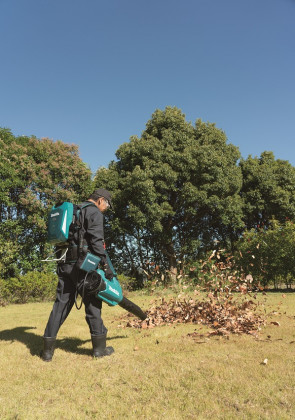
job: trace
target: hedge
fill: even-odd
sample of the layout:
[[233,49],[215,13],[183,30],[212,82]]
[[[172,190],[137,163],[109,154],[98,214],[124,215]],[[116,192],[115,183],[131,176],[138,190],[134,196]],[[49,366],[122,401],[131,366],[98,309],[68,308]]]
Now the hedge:
[[53,273],[46,273],[33,271],[21,276],[8,279],[0,279],[0,305],[3,306],[10,303],[23,303],[41,301],[53,300],[56,293],[57,279],[57,275]]

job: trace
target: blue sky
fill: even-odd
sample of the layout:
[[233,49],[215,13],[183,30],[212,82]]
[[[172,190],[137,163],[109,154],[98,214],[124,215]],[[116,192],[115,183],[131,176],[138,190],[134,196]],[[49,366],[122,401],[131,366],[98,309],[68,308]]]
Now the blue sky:
[[197,118],[214,123],[226,133],[229,142],[239,147],[242,157],[259,156],[265,150],[272,150],[277,158],[288,160],[295,166],[295,0],[48,0],[0,0],[0,42],[1,50],[0,73],[0,126],[10,128],[14,135],[33,135],[78,144],[81,157],[94,171],[114,159],[116,150],[133,135],[140,135],[154,110],[176,105],[193,124]]

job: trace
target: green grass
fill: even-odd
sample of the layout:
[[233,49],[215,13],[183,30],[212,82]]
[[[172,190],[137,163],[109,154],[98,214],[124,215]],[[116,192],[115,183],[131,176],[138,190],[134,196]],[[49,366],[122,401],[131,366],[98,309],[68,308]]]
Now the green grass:
[[[267,297],[267,313],[276,310],[277,314],[268,319],[268,324],[260,333],[260,339],[256,340],[250,336],[232,336],[228,339],[214,337],[209,339],[205,337],[195,341],[186,335],[196,330],[204,333],[208,330],[204,326],[188,324],[158,327],[147,330],[139,330],[118,327],[122,322],[119,318],[125,313],[122,308],[103,306],[103,318],[109,330],[108,343],[116,349],[113,356],[95,360],[91,356],[91,344],[83,308],[80,312],[74,308],[59,332],[57,346],[52,363],[45,363],[39,358],[43,332],[53,303],[32,303],[24,305],[12,305],[0,308],[0,419],[191,419],[290,419],[295,417],[295,294],[270,293]],[[153,297],[132,293],[127,297],[144,308],[148,308]],[[280,322],[280,326],[270,325],[271,320]],[[269,360],[266,365],[261,364],[265,358]]]

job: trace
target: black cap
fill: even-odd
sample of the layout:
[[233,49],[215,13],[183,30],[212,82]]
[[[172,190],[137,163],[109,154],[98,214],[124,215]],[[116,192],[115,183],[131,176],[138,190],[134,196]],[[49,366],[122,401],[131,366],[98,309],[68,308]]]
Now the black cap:
[[106,199],[109,203],[111,208],[112,208],[112,204],[111,193],[107,190],[103,188],[98,188],[92,193],[98,196],[100,196]]

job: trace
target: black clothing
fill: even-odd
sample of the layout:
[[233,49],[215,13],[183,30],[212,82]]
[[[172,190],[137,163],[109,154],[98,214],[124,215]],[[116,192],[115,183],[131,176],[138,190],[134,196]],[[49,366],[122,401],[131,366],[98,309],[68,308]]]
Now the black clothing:
[[[82,208],[81,212],[83,212],[84,220],[84,226],[81,228],[84,229],[84,239],[83,244],[85,249],[87,247],[89,252],[100,257],[104,265],[105,261],[104,237],[103,220],[103,215],[94,203],[87,201],[81,204],[82,207],[88,204],[87,207]],[[66,262],[69,263],[77,260],[78,256],[78,251],[79,235],[77,231],[74,235],[69,248],[66,258]]]
[[[60,327],[68,316],[75,302],[76,286],[84,278],[86,273],[83,272],[76,267],[74,261],[78,258],[73,259],[75,248],[77,256],[78,238],[78,234],[75,234],[72,245],[67,254],[65,263],[59,263],[57,268],[58,280],[56,299],[45,330],[44,337],[56,337]],[[89,252],[100,257],[104,264],[105,260],[103,220],[103,215],[99,209],[93,204],[88,206],[81,210],[84,214],[84,223],[85,231],[84,240]],[[91,335],[97,335],[106,334],[107,330],[101,318],[101,314],[102,302],[93,295],[85,295],[83,300],[85,307],[86,318],[90,331]],[[81,205],[88,203],[86,202]]]
[[[84,213],[84,220],[85,234],[84,239],[88,246],[89,252],[102,258],[105,259],[104,240],[103,215],[99,209],[94,205],[90,205],[82,210]],[[87,203],[82,203],[82,205]]]
[[[44,337],[56,337],[58,331],[70,312],[75,302],[76,282],[80,282],[84,278],[84,273],[78,271],[78,274],[74,264],[60,264],[57,269],[58,279],[58,284],[57,288],[56,299],[51,313],[44,333]],[[107,330],[101,318],[101,314],[102,302],[93,295],[86,295],[83,300],[85,307],[86,319],[91,334],[94,335],[106,334]]]

